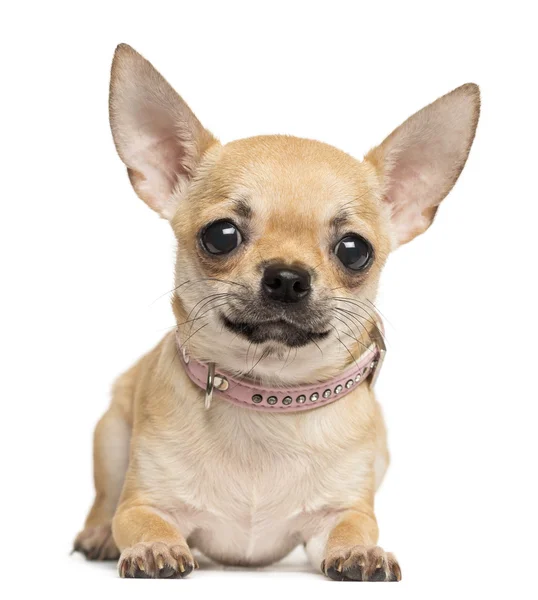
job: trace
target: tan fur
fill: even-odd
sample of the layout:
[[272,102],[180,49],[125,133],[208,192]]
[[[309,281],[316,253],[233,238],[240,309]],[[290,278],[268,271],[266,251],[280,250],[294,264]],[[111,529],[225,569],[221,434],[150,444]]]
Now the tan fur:
[[[404,207],[397,191],[415,184],[408,179],[406,136],[398,136],[398,151],[393,156],[390,138],[363,163],[323,143],[283,136],[264,136],[220,145],[201,125],[181,99],[141,56],[123,45],[117,50],[111,82],[111,119],[116,144],[140,196],[170,221],[177,239],[176,288],[172,303],[181,336],[196,359],[215,361],[222,370],[273,385],[298,385],[328,379],[350,364],[370,341],[376,316],[373,309],[380,273],[390,251],[424,226],[413,221],[413,207]],[[112,558],[118,555],[110,544],[110,527],[121,554],[121,576],[182,577],[196,567],[190,548],[196,548],[222,564],[265,565],[278,560],[302,543],[314,565],[335,579],[399,580],[401,575],[396,559],[376,546],[378,530],[374,512],[374,496],[389,463],[382,412],[369,385],[363,384],[341,400],[316,410],[285,415],[251,411],[216,399],[209,411],[204,410],[203,394],[187,377],[178,354],[173,332],[117,381],[110,408],[97,427],[94,450],[96,501],[75,546],[91,558]],[[258,347],[224,328],[218,315],[237,312],[257,294],[262,265],[274,260],[311,269],[313,282],[312,302],[317,306],[350,309],[350,318],[331,322],[336,334],[294,350],[272,340]],[[165,97],[166,116],[160,105],[147,115],[166,120],[173,113],[172,139],[178,123],[188,128],[187,143],[183,131],[177,140],[177,185],[166,186],[169,179],[170,137],[166,137],[165,167],[159,167],[160,130],[149,130],[144,142],[129,131],[138,114],[129,112],[137,93],[131,81],[139,82],[147,99],[151,84],[159,88],[157,104]],[[249,217],[237,213],[233,220],[248,233],[248,240],[229,257],[210,257],[198,243],[198,233],[210,221],[231,217],[238,200],[248,204]],[[340,267],[333,253],[335,217],[344,211],[347,222],[338,235],[354,230],[368,239],[376,251],[372,267],[357,276]],[[419,221],[434,210],[453,184],[466,159],[476,124],[476,117],[464,127],[464,153],[450,145],[452,165],[425,182],[439,192],[428,206],[426,197],[420,197]],[[429,122],[444,122],[443,105],[453,106],[448,96],[428,111]],[[476,88],[454,92],[461,101],[462,94],[477,112]],[[424,139],[413,137],[414,148],[428,140]],[[402,180],[391,181],[400,166]]]

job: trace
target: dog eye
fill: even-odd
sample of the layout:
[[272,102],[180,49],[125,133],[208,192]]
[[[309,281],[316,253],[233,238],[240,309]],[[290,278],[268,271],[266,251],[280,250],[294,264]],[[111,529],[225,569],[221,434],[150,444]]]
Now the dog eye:
[[336,255],[343,265],[347,268],[354,271],[360,271],[370,264],[373,253],[371,245],[365,239],[360,236],[354,234],[348,235],[341,239],[337,244],[334,251]]
[[240,232],[233,223],[226,221],[218,221],[206,227],[201,236],[202,244],[207,252],[214,255],[220,255],[229,253],[240,245],[242,240]]

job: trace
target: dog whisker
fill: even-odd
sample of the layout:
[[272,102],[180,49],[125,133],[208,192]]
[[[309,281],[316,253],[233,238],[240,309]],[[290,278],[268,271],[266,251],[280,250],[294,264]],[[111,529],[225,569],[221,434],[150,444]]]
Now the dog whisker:
[[288,352],[285,360],[284,363],[279,372],[280,373],[284,370],[287,365],[288,361],[290,357],[292,348],[290,347],[288,350]]
[[188,280],[183,282],[174,288],[166,292],[155,299],[150,305],[150,306],[162,298],[170,294],[178,291],[182,287],[187,284],[197,284],[209,282],[222,283],[239,286],[248,290],[247,286],[243,284],[229,280],[216,278],[198,278],[200,279]]
[[191,338],[208,325],[208,323],[206,323],[199,328],[193,333],[188,336],[182,343],[182,346],[185,346],[186,344]]
[[[225,306],[229,303],[225,302],[224,302],[223,303],[213,306],[201,315],[195,317],[195,318],[176,324],[179,326],[185,325],[186,324],[191,323],[202,318],[206,315],[213,310],[220,307]],[[206,305],[204,305],[203,309]],[[211,302],[213,301],[212,299]]]
[[[263,359],[267,357],[271,353],[267,350],[269,349],[264,349],[260,357],[256,363],[251,367],[251,369],[246,372],[242,373],[241,376],[242,377],[248,378],[254,370],[260,363]],[[254,355],[255,357],[255,352]]]
[[336,334],[337,338],[339,342],[345,349],[350,356],[357,367],[358,367],[358,364],[355,358],[350,350],[341,339],[339,334],[339,330],[333,325],[331,324]]
[[[342,313],[342,319],[335,315],[333,315],[336,319],[342,322],[349,330],[351,334],[346,334],[354,340],[354,341],[367,351],[368,347],[360,338],[362,337],[360,330],[358,330],[358,336],[352,335],[354,333],[349,324],[350,321],[353,326],[357,324],[348,316]],[[345,334],[345,332],[339,330],[341,333]],[[347,321],[343,319],[349,319]],[[337,310],[336,308],[333,310]]]
[[310,341],[316,346],[321,354],[322,358],[323,356],[323,352],[321,348],[317,342],[311,337],[310,336]]
[[364,316],[346,308],[338,306],[333,307],[333,311],[337,311],[341,316],[352,322],[357,325],[369,338],[371,342],[372,340],[370,332],[364,322],[371,324],[375,329],[376,324],[368,319],[364,318]]
[[[365,326],[361,320],[363,319],[372,325],[376,330],[378,335],[386,342],[384,332],[380,328],[378,324],[378,318],[375,313],[373,315],[369,308],[361,301],[357,299],[353,299],[338,297],[332,297],[333,300],[349,304],[360,310],[364,311],[370,318],[366,318],[362,315],[357,314],[356,312],[345,309],[341,307],[335,307],[342,311],[346,311],[361,321],[361,325]],[[375,307],[374,305],[374,310],[378,310]]]
[[[221,292],[223,293],[218,293],[207,296],[203,298],[195,304],[187,316],[187,323],[190,319],[191,315],[200,304],[203,304],[195,315],[196,318],[200,311],[204,309],[211,301],[215,300],[219,300],[226,297],[233,297],[234,295],[228,292]],[[192,324],[191,329],[192,331]]]
[[366,326],[361,320],[361,316],[353,312],[339,307],[335,307],[334,310],[338,311],[340,315],[344,318],[346,318],[360,327],[363,332],[368,338],[370,343],[373,343],[374,341],[370,332]]
[[349,331],[349,335],[357,342],[359,342],[360,332],[359,330],[358,335],[353,335],[354,332],[349,323],[342,318],[336,315],[336,314],[334,315],[333,315],[335,319],[339,321],[344,325],[346,326]]
[[374,302],[372,302],[368,297],[366,300],[373,308],[383,319],[384,321],[393,327],[392,323],[391,322],[380,310]]
[[371,320],[372,324],[376,324],[377,318],[376,320],[375,314],[373,315],[370,310],[364,302],[358,299],[354,298],[336,297],[331,297],[338,302],[347,303],[352,305],[364,311],[368,316]]

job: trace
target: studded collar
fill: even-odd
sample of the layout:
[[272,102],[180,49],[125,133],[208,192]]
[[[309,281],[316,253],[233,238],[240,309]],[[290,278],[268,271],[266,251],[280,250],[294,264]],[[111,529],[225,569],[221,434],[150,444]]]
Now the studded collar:
[[200,362],[189,355],[187,348],[181,344],[178,331],[176,334],[176,341],[181,357],[181,361],[190,380],[197,386],[205,391],[205,407],[209,410],[214,396],[245,408],[278,413],[303,411],[331,403],[343,397],[365,381],[369,380],[369,385],[373,386],[376,380],[386,351],[383,339],[383,326],[379,322],[372,343],[354,363],[332,379],[316,384],[291,387],[266,387],[245,379],[235,378],[224,372],[217,369],[215,363]]

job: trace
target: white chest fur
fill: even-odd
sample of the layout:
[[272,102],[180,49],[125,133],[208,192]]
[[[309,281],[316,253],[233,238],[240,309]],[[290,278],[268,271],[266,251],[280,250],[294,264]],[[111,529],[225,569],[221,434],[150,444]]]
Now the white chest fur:
[[333,521],[339,511],[352,506],[364,489],[374,458],[373,439],[360,419],[366,412],[359,406],[372,401],[365,386],[333,405],[299,414],[276,415],[252,411],[217,400],[209,411],[202,410],[203,402],[184,401],[179,404],[185,409],[171,414],[165,431],[160,427],[155,436],[142,436],[136,442],[135,449],[141,486],[177,524],[192,545],[218,561],[239,564],[262,564],[274,561],[314,534],[325,521]]

